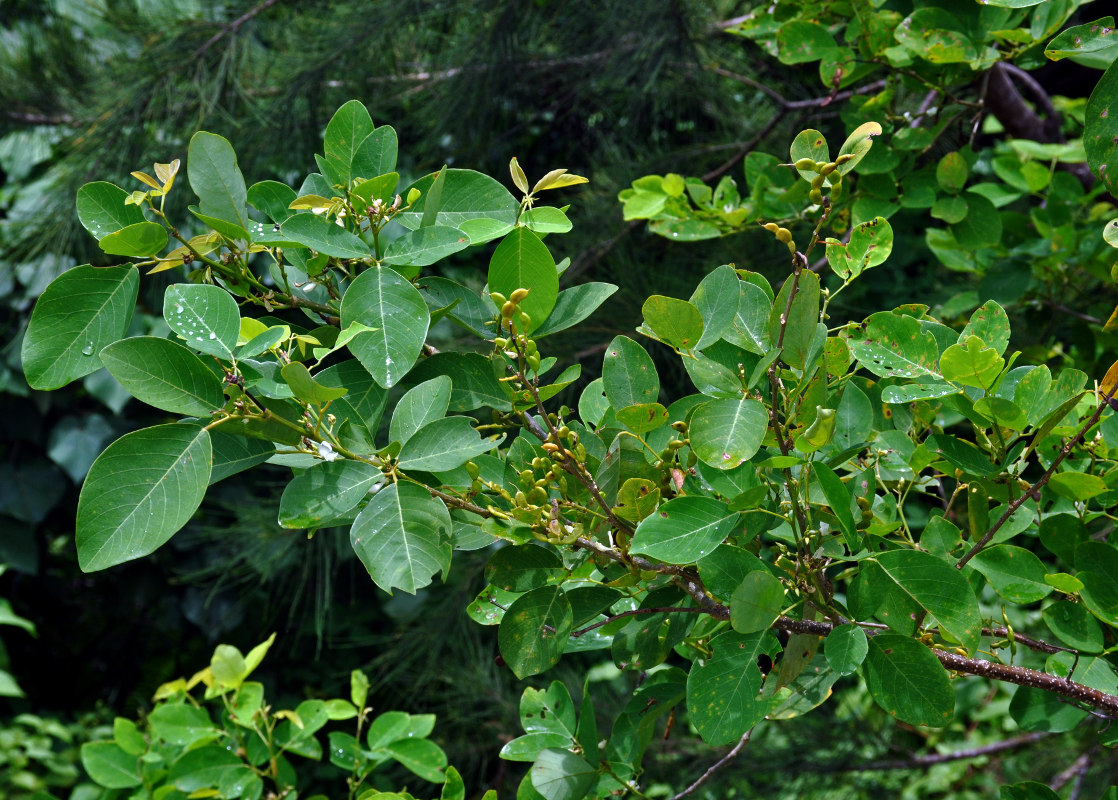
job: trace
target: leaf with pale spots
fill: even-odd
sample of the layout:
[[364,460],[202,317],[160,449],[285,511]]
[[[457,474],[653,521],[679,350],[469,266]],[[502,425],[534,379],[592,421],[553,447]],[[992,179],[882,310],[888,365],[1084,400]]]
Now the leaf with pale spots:
[[659,379],[652,359],[641,345],[626,336],[616,336],[606,349],[602,371],[602,380],[606,397],[615,409],[655,402],[659,393]]
[[740,397],[715,400],[703,404],[697,408],[692,419],[690,429],[692,448],[699,459],[705,463],[720,470],[734,469],[753,456],[759,449],[768,426],[768,414],[764,404],[749,398]]
[[712,639],[709,645],[714,654],[705,663],[692,667],[687,680],[687,706],[691,721],[707,745],[718,746],[735,742],[763,718],[774,704],[772,700],[764,701],[758,697],[764,678],[758,666],[758,656],[766,655],[773,659],[781,650],[777,639],[768,631],[746,634],[728,631]]
[[171,329],[181,336],[189,347],[200,352],[226,359],[230,359],[237,342],[240,329],[240,316],[236,301],[226,290],[214,285],[177,284],[168,288],[164,298],[164,317]]
[[955,696],[947,674],[931,650],[913,639],[896,634],[880,634],[870,639],[868,653],[864,663],[866,684],[872,697],[879,706],[902,722],[931,727],[943,727],[952,722],[955,702]]
[[420,355],[430,323],[430,314],[425,301],[417,289],[399,273],[388,267],[373,267],[362,273],[350,286],[343,297],[340,312],[342,330],[356,321],[376,330],[359,334],[349,344],[349,349],[382,387],[391,388],[410,370]]
[[556,664],[564,651],[573,626],[573,613],[565,593],[558,586],[544,586],[522,595],[509,607],[501,621],[498,633],[498,644],[502,656],[517,678],[521,679],[545,671]]

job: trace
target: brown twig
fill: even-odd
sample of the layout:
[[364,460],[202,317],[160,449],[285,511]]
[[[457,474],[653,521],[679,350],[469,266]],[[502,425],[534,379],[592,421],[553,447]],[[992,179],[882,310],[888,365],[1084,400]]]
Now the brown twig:
[[983,746],[962,749],[946,753],[935,753],[915,756],[907,759],[884,760],[860,764],[839,764],[823,767],[820,772],[880,771],[924,769],[929,766],[991,755],[1016,749],[1049,737],[1049,732],[1033,732]]
[[956,568],[961,569],[988,544],[996,533],[1029,498],[1034,496],[1052,477],[1061,463],[1068,457],[1073,449],[1082,439],[1088,430],[1097,424],[1104,410],[1108,407],[1109,401],[1118,387],[1118,383],[1110,389],[1086,423],[1061,448],[1059,453],[1045,473],[1020,496],[1011,502],[1004,513],[979,541],[955,564]]
[[705,609],[689,607],[658,607],[654,608],[643,608],[622,612],[571,633],[570,637],[577,638],[591,631],[606,625],[618,619],[633,616],[658,613],[707,613]]
[[748,742],[752,733],[752,728],[743,735],[735,746],[723,757],[704,772],[700,777],[684,790],[671,797],[670,800],[680,800],[695,791],[712,776],[736,758]]

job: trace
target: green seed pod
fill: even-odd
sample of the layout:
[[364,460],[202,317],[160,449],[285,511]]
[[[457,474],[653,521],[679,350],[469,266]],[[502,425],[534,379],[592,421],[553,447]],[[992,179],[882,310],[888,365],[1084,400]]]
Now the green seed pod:
[[531,324],[531,319],[530,315],[525,312],[521,311],[517,314],[517,319],[519,323],[525,330],[529,328]]
[[501,314],[503,318],[510,319],[517,313],[517,305],[507,300],[501,307]]
[[768,231],[775,234],[779,229],[780,226],[777,224],[772,222],[768,222],[762,226]]
[[836,165],[843,165],[847,163],[854,158],[854,153],[846,153],[838,156],[835,161]]
[[805,157],[796,161],[793,166],[798,170],[816,170],[816,163],[813,159]]
[[538,505],[547,501],[548,498],[546,490],[539,487],[534,487],[527,493],[527,498],[531,504]]
[[530,290],[525,288],[518,288],[512,292],[509,298],[511,302],[519,304],[521,302],[529,295]]
[[829,175],[834,172],[837,168],[837,163],[831,162],[824,165],[820,172],[820,176],[825,177]]
[[786,244],[792,242],[792,234],[788,229],[784,228],[780,228],[776,233],[776,238],[781,242]]
[[820,189],[812,189],[809,195],[811,202],[816,205],[821,205],[823,202],[823,197],[822,193]]
[[504,305],[508,300],[504,295],[498,292],[491,292],[490,297],[494,304],[499,307]]
[[468,461],[465,465],[466,470],[471,479],[477,480],[480,474],[480,470],[477,464],[472,461]]
[[821,190],[825,181],[825,177],[820,174],[815,177],[811,182],[811,186],[812,190]]

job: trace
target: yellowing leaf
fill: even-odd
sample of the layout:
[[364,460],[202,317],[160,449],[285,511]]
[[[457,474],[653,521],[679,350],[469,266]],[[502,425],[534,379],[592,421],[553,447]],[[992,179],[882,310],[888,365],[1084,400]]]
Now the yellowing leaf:
[[1100,383],[1098,389],[1100,398],[1108,396],[1114,396],[1118,387],[1118,361],[1115,361],[1107,371],[1104,377]]
[[173,184],[180,167],[180,159],[174,159],[168,163],[155,163],[154,167],[157,179],[162,182],[161,188],[164,193],[169,192]]
[[519,165],[516,157],[513,157],[510,162],[510,171],[513,182],[517,188],[528,195],[528,184],[526,176],[523,170]]
[[556,189],[588,182],[588,178],[568,173],[566,169],[557,169],[549,172],[535,184],[532,190],[533,193],[549,189]]
[[137,171],[133,171],[131,174],[136,179],[157,190],[161,190],[163,189],[162,185],[153,178],[145,173]]

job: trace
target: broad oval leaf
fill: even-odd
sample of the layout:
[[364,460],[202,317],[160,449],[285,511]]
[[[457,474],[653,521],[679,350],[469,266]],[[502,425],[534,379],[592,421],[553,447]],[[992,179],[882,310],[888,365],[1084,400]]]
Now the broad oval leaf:
[[715,400],[701,405],[696,409],[689,428],[692,449],[697,457],[705,463],[718,469],[725,470],[736,468],[753,456],[759,449],[768,427],[768,412],[763,404],[750,398],[741,397]]
[[909,724],[943,728],[953,720],[955,695],[945,670],[931,650],[913,639],[896,634],[880,634],[870,639],[864,670],[866,684],[875,702],[894,717]]
[[146,258],[157,255],[168,244],[168,234],[166,228],[157,223],[145,221],[134,223],[104,237],[99,242],[99,246],[105,253],[129,257]]
[[1083,142],[1089,166],[1105,185],[1111,194],[1118,193],[1118,60],[1114,60],[1092,91],[1086,107]]
[[487,581],[498,588],[508,592],[526,592],[543,585],[551,577],[561,573],[563,565],[558,555],[552,550],[544,547],[528,546],[519,547],[507,546],[497,550],[486,565],[484,574]]
[[222,407],[225,401],[221,380],[201,359],[184,346],[163,338],[147,336],[119,340],[101,350],[101,359],[108,371],[130,394],[143,402],[160,409],[174,413],[203,417]]
[[127,330],[135,307],[139,284],[139,272],[132,266],[99,268],[83,265],[68,270],[51,282],[36,303],[22,344],[21,355],[25,377],[32,388],[43,390],[56,389],[101,368],[100,351],[109,344],[121,338]]
[[876,560],[882,569],[903,592],[936,618],[940,625],[969,651],[974,651],[981,635],[981,615],[973,589],[961,572],[945,561],[931,554],[916,550],[895,550],[877,555]]
[[727,631],[709,641],[713,654],[704,664],[692,667],[687,679],[687,708],[692,722],[705,742],[712,746],[726,745],[737,741],[769,712],[772,702],[761,699],[759,694],[764,678],[758,666],[758,657],[763,654],[772,657],[779,653],[779,643],[769,631],[748,634]]
[[701,349],[718,340],[733,323],[738,312],[740,303],[740,287],[742,283],[733,267],[729,265],[722,265],[704,277],[691,296],[690,301],[700,312],[703,324],[702,334],[694,349]]
[[285,488],[280,499],[278,522],[282,527],[296,529],[312,529],[341,517],[358,505],[375,483],[383,481],[384,477],[379,469],[365,462],[350,460],[338,460],[331,462],[321,462],[297,475]]
[[659,340],[679,349],[686,350],[694,349],[702,336],[704,328],[703,318],[698,308],[686,301],[654,294],[643,303],[642,314],[646,324]]
[[542,325],[532,333],[535,339],[564,330],[581,322],[595,312],[604,301],[617,291],[617,285],[598,282],[589,282],[574,286],[559,292],[553,309]]
[[[374,125],[368,110],[359,100],[354,99],[347,102],[337,109],[327,126],[324,135],[324,156],[341,183],[347,182],[358,174],[353,172],[352,168],[359,146],[374,131]],[[373,177],[382,173],[359,173],[367,177]]]
[[377,330],[360,334],[349,343],[349,349],[382,387],[391,388],[412,368],[422,349],[430,321],[430,313],[420,292],[400,274],[388,267],[373,267],[360,274],[344,294],[341,305],[341,324],[343,329],[355,321]]
[[610,343],[605,352],[602,370],[602,379],[606,396],[614,408],[623,408],[634,405],[657,402],[660,385],[654,362],[642,346],[626,336],[617,336]]
[[164,298],[164,317],[169,326],[187,342],[188,346],[203,353],[230,360],[237,342],[240,328],[240,316],[236,301],[226,290],[214,285],[194,284],[175,284],[167,289]]
[[509,297],[518,288],[529,289],[529,294],[519,305],[520,310],[531,316],[529,331],[539,328],[551,313],[556,303],[558,294],[558,276],[554,259],[538,235],[523,227],[518,227],[504,237],[494,252],[489,265],[488,278],[490,290]]
[[393,265],[409,265],[419,267],[431,265],[454,253],[467,248],[471,243],[469,237],[458,229],[443,225],[434,225],[408,232],[399,238],[391,242],[385,250],[382,263]]
[[109,789],[131,788],[142,784],[138,759],[136,755],[131,755],[124,750],[114,741],[86,742],[80,748],[80,758],[83,766],[91,778],[98,784]]
[[725,503],[708,497],[689,496],[671,499],[638,525],[631,544],[631,550],[671,564],[692,564],[714,550],[737,526],[739,515],[729,511]]
[[473,426],[474,419],[466,417],[452,416],[434,420],[419,428],[407,441],[401,450],[398,462],[400,468],[407,470],[419,470],[429,472],[442,472],[456,468],[472,458],[498,446],[503,438],[483,439]]
[[389,430],[390,441],[406,443],[416,431],[428,423],[445,416],[451,399],[452,381],[448,376],[441,375],[418,384],[403,395],[397,403],[393,412]]
[[453,550],[451,542],[453,524],[445,505],[420,486],[409,482],[398,482],[384,488],[371,499],[352,525],[350,534],[351,544],[375,583],[387,593],[398,587],[411,594],[431,583],[432,576],[449,568]]
[[1022,605],[1038,601],[1049,595],[1054,589],[1044,581],[1046,570],[1040,559],[1032,552],[1020,547],[1005,544],[987,548],[975,555],[970,564],[986,578],[997,593],[1008,602]]
[[358,259],[367,258],[371,253],[369,246],[358,236],[321,216],[309,212],[296,214],[285,220],[281,225],[281,233],[291,240],[326,255],[344,259]]
[[748,634],[766,630],[781,613],[785,605],[785,590],[779,579],[766,570],[755,570],[746,575],[731,597],[730,618],[733,629],[739,633]]
[[598,774],[598,768],[589,764],[585,758],[565,749],[549,748],[540,753],[530,771],[531,786],[546,800],[583,800],[595,784]]
[[[509,225],[515,225],[519,204],[504,186],[492,178],[476,171],[461,169],[447,169],[444,174],[438,210],[434,223],[459,228],[465,223],[480,219],[492,220]],[[426,209],[426,205],[436,174],[428,174],[400,194],[406,197],[413,188],[421,192],[420,198],[407,210],[399,214],[395,219],[406,228],[413,230],[421,226]]]
[[398,138],[395,130],[390,125],[382,125],[371,132],[361,141],[353,155],[350,172],[353,179],[364,177],[371,179],[393,173],[396,168],[398,153]]
[[200,130],[192,136],[188,147],[187,174],[190,186],[199,199],[199,209],[201,213],[236,225],[246,230],[250,221],[247,215],[247,188],[233,148],[229,142],[221,136]]
[[573,625],[573,612],[565,593],[558,586],[544,586],[526,593],[517,598],[504,614],[498,632],[498,644],[502,656],[517,678],[521,679],[547,670],[557,663],[565,650]]
[[76,537],[79,565],[84,572],[95,571],[148,555],[162,545],[190,519],[200,504],[209,482],[212,452],[209,434],[205,429],[189,425],[168,424],[128,433],[105,449],[91,467],[79,496],[76,525]]
[[99,240],[107,236],[133,224],[145,222],[145,217],[140,207],[132,204],[126,205],[124,201],[130,196],[125,190],[109,182],[98,181],[85,184],[77,192],[76,204],[79,220],[89,233]]
[[856,623],[848,623],[834,628],[824,641],[825,656],[830,667],[841,675],[849,675],[854,673],[864,660],[868,652],[868,642],[865,632]]

